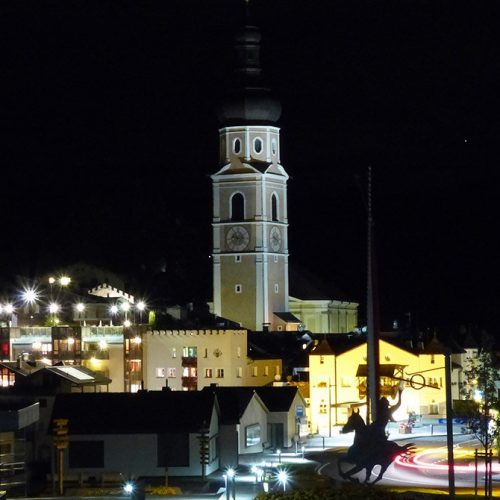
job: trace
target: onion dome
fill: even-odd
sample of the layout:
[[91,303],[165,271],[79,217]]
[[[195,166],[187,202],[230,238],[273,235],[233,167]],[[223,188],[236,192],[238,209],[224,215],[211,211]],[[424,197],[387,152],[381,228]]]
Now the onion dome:
[[247,25],[235,36],[236,66],[234,70],[234,75],[231,87],[227,95],[219,105],[217,111],[218,119],[223,126],[253,124],[268,124],[276,122],[281,114],[281,105],[278,100],[273,97],[269,88],[265,86],[261,75],[262,71],[260,64],[260,47],[261,35],[257,27]]

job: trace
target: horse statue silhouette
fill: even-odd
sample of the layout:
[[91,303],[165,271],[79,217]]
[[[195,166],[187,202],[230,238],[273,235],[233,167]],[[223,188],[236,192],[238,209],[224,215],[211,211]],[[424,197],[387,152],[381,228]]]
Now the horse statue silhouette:
[[[353,482],[359,482],[357,478],[351,477],[366,468],[366,477],[364,483],[369,485],[369,480],[373,469],[376,465],[380,465],[380,470],[378,476],[371,484],[374,484],[381,480],[389,465],[400,455],[410,455],[414,453],[414,444],[411,443],[401,446],[393,441],[389,441],[385,433],[385,426],[387,422],[384,417],[381,421],[376,421],[367,426],[358,411],[353,412],[346,423],[341,432],[346,433],[354,431],[355,435],[353,445],[348,449],[347,454],[338,460],[338,469],[340,476],[344,479],[348,479]],[[342,471],[341,465],[345,463],[354,464],[354,467],[345,472]],[[383,432],[382,437],[380,433],[381,428]]]

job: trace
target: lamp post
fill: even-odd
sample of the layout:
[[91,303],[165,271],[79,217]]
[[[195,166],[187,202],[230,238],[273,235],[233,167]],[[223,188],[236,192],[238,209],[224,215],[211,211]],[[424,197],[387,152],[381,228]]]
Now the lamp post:
[[137,310],[139,311],[140,319],[140,324],[142,324],[142,317],[143,313],[146,308],[146,305],[144,301],[139,301],[136,306]]
[[[235,470],[232,468],[227,469],[228,485],[229,487],[229,482],[231,483],[232,495],[233,500],[235,500],[236,496],[235,485]],[[229,496],[227,496],[227,499],[229,500]]]
[[288,480],[288,473],[284,470],[280,470],[278,474],[278,479],[281,484],[282,484],[283,488],[283,492],[287,491],[286,490],[286,484]]

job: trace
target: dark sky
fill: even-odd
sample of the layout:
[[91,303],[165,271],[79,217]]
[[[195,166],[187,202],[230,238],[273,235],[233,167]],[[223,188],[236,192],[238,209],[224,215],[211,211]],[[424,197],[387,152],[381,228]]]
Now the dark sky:
[[[253,1],[253,15],[263,34],[262,58],[267,81],[282,102],[281,159],[289,175],[290,266],[301,266],[363,303],[365,299],[366,235],[364,195],[367,165],[372,165],[382,317],[385,324],[409,311],[423,325],[453,329],[459,323],[496,328],[500,320],[498,219],[500,112],[500,6],[492,2],[381,1]],[[15,0],[0,3],[0,107],[2,244],[0,274],[4,284],[18,276],[31,277],[81,261],[149,277],[161,268],[196,293],[211,283],[211,180],[218,166],[218,126],[214,110],[231,74],[233,34],[243,21],[244,3],[236,0],[78,1],[27,2]],[[187,278],[178,268],[190,269]]]

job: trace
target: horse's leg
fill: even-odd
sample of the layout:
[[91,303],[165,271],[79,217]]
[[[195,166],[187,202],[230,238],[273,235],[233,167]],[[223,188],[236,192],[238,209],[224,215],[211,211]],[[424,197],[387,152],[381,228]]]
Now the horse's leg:
[[342,474],[343,479],[348,479],[352,482],[354,482],[358,483],[360,481],[356,478],[353,478],[352,475],[357,473],[361,471],[361,470],[365,467],[361,465],[357,465],[352,468],[346,472]]
[[364,483],[367,484],[369,484],[369,482],[374,465],[375,464],[371,464],[366,466],[366,474]]
[[379,473],[376,479],[371,483],[372,485],[376,483],[381,480],[390,463],[385,463],[387,464],[382,465]]

